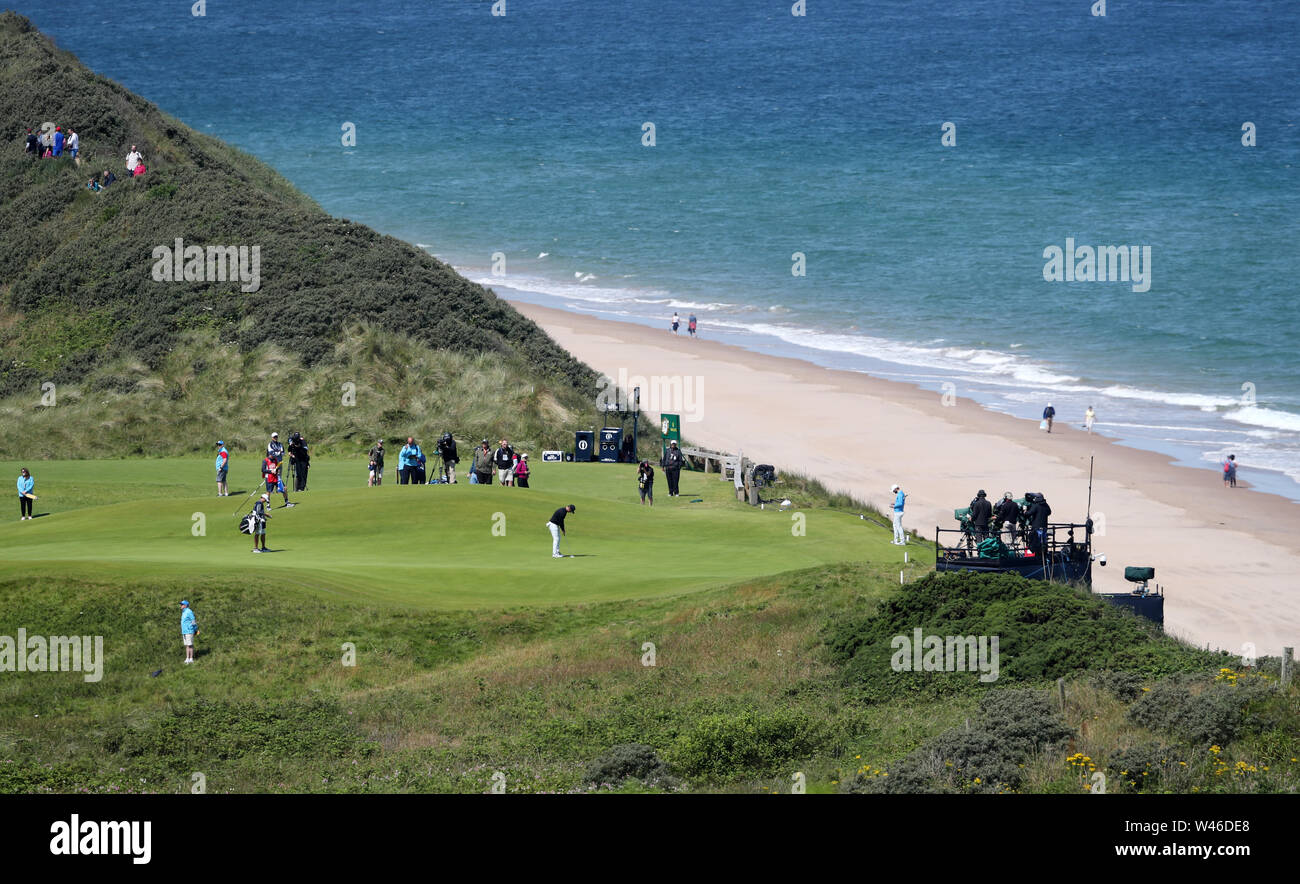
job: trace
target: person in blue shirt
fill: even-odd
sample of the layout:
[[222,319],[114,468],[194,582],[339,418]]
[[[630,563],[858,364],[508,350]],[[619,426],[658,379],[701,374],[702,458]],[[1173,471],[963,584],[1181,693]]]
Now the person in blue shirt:
[[223,441],[217,441],[218,452],[215,461],[216,479],[219,497],[229,496],[227,482],[227,478],[229,462],[229,455]]
[[906,495],[898,484],[893,484],[890,491],[895,494],[892,516],[894,538],[892,542],[895,545],[905,545],[906,540],[902,522]]
[[414,479],[422,452],[413,437],[408,437],[406,444],[399,453],[399,484],[406,485]]
[[33,519],[32,508],[35,497],[32,493],[34,488],[34,481],[27,468],[22,468],[17,483],[17,491],[20,501],[20,521]]
[[1051,434],[1055,414],[1055,410],[1052,404],[1049,402],[1043,412],[1042,418],[1046,423],[1046,431]]
[[194,662],[194,639],[199,630],[195,616],[188,600],[184,600],[180,603],[182,608],[181,625],[182,638],[186,653],[185,664],[190,664]]
[[62,155],[65,141],[65,136],[60,126],[56,128],[53,138],[53,148],[52,152],[54,157],[59,157]]

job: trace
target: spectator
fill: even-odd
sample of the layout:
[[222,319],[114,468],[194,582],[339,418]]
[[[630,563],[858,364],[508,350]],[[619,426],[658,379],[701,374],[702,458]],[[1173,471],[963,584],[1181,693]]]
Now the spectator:
[[296,432],[291,434],[288,450],[290,461],[290,465],[294,480],[295,492],[305,492],[307,488],[307,481],[310,462],[310,456],[308,446],[302,438],[300,433]]
[[998,506],[995,515],[996,523],[1002,527],[1006,537],[1005,541],[1008,547],[1014,546],[1017,534],[1017,527],[1020,517],[1020,509],[1013,499],[1012,491],[1004,492],[1004,497]]
[[669,447],[665,453],[661,462],[667,480],[669,497],[679,496],[679,475],[684,462],[684,456],[678,447],[678,441],[674,440],[669,442]]
[[399,453],[399,485],[408,485],[414,477],[420,454],[420,449],[413,437],[408,436],[406,444]]
[[266,552],[266,532],[267,522],[271,516],[269,504],[269,494],[263,493],[255,504],[253,512],[254,518],[253,534],[254,540],[253,553]]
[[514,463],[514,453],[507,440],[501,439],[497,450],[493,455],[493,463],[497,470],[498,480],[502,486],[510,486],[512,481],[511,474]]
[[39,140],[41,145],[41,157],[48,157],[52,155],[53,141],[52,133],[49,129],[42,132]]
[[60,126],[56,126],[52,141],[52,153],[53,157],[61,157],[63,152],[66,137]]
[[970,521],[976,541],[981,541],[989,537],[989,524],[993,514],[993,507],[986,498],[986,492],[981,488],[970,504]]
[[553,539],[553,548],[552,557],[557,558],[564,557],[560,552],[561,535],[566,533],[565,528],[565,519],[567,515],[576,512],[576,507],[570,504],[555,511],[548,522],[547,526]]
[[102,188],[97,178],[92,176],[87,183],[87,189],[98,193]]
[[417,457],[417,462],[414,466],[413,484],[426,485],[426,456],[421,449]]
[[199,633],[199,628],[196,619],[189,602],[185,600],[180,603],[183,610],[181,618],[181,632],[186,654],[183,664],[192,664],[194,660],[194,639]]
[[653,508],[653,494],[654,470],[647,461],[642,460],[638,468],[637,482],[641,505],[649,504]]
[[20,501],[20,520],[31,520],[33,516],[33,502],[36,498],[33,493],[34,489],[34,479],[27,468],[22,468],[17,483],[17,491]]
[[527,460],[528,456],[526,453],[521,453],[515,467],[515,472],[514,479],[516,487],[529,488],[529,481],[530,471]]
[[384,455],[383,440],[379,439],[376,444],[369,452],[369,472],[368,487],[377,486],[382,484],[384,461]]
[[484,485],[492,485],[493,456],[488,441],[485,437],[481,442],[479,447],[475,449],[472,465],[472,470],[477,484]]
[[456,443],[450,432],[444,432],[437,443],[436,450],[442,462],[442,480],[448,483],[455,484],[455,466],[459,459],[457,453]]
[[146,168],[143,162],[140,162],[135,168],[133,172],[133,177],[140,177],[144,175],[146,171]]
[[1042,419],[1046,426],[1047,433],[1051,433],[1055,412],[1053,405],[1049,402],[1043,412]]
[[108,170],[104,170],[102,178],[102,186],[107,187],[117,180],[115,174]]
[[66,146],[69,153],[73,159],[76,165],[80,165],[79,154],[79,134],[70,129]]
[[40,138],[28,127],[26,134],[24,145],[24,152],[30,155],[34,158],[39,158],[41,155],[41,149]]
[[228,451],[224,445],[224,442],[219,440],[217,443],[218,452],[215,461],[216,480],[219,497],[229,496],[228,489],[227,480],[229,461]]
[[902,523],[906,495],[898,484],[893,484],[890,490],[895,496],[893,504],[892,517],[894,540],[891,542],[895,545],[905,545],[906,539]]
[[134,176],[136,167],[142,163],[142,155],[137,149],[136,145],[133,144],[126,158],[126,170]]

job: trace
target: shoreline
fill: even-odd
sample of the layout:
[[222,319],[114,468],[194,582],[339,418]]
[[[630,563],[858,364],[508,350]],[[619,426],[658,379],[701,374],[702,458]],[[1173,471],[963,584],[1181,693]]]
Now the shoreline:
[[897,481],[909,495],[904,525],[932,538],[934,527],[955,527],[952,510],[966,505],[980,487],[995,501],[1004,491],[1045,493],[1056,520],[1083,521],[1087,509],[1088,455],[1096,455],[1092,510],[1096,526],[1094,553],[1107,553],[1109,567],[1094,566],[1094,588],[1100,592],[1124,592],[1132,587],[1123,581],[1124,565],[1152,565],[1166,594],[1166,631],[1194,643],[1241,653],[1243,644],[1253,643],[1259,654],[1276,654],[1300,640],[1300,595],[1291,590],[1300,571],[1300,506],[1279,495],[1250,489],[1246,480],[1227,490],[1215,469],[1198,470],[1176,465],[1170,456],[1123,445],[1098,433],[1090,435],[1061,420],[1048,435],[1036,423],[987,409],[968,397],[942,396],[914,385],[847,370],[824,368],[796,358],[758,353],[733,345],[513,299],[509,302],[575,356],[606,375],[700,377],[698,414],[682,416],[682,436],[699,444],[744,453],[753,459],[807,474],[884,509],[890,484]]

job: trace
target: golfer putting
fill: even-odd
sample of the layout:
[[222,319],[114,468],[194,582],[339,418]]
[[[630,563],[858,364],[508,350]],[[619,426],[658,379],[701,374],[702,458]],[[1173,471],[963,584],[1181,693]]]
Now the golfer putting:
[[546,524],[553,539],[552,552],[552,558],[559,558],[565,557],[560,552],[561,535],[565,533],[565,519],[567,515],[576,512],[576,507],[571,504],[556,510]]

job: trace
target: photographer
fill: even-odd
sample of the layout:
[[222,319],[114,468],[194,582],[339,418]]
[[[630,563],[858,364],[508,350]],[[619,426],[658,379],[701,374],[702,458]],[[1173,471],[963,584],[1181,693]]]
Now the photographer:
[[293,475],[295,492],[305,492],[307,488],[307,480],[310,458],[308,447],[299,433],[295,432],[291,434],[288,450],[291,470]]
[[986,492],[981,488],[970,504],[970,522],[976,542],[981,541],[989,537],[989,524],[993,514],[993,507],[986,498]]
[[1028,543],[1031,550],[1036,555],[1041,553],[1044,547],[1048,526],[1048,520],[1052,511],[1042,494],[1026,493],[1027,506],[1024,520],[1028,527]]
[[1021,515],[1019,506],[1015,502],[1012,496],[1012,492],[1008,491],[1004,495],[995,512],[995,526],[1001,526],[1006,536],[1005,544],[1009,547],[1013,547],[1017,536],[1017,526]]
[[436,451],[442,462],[442,481],[452,484],[456,483],[455,474],[455,466],[459,460],[455,440],[449,432],[444,432],[437,442]]

